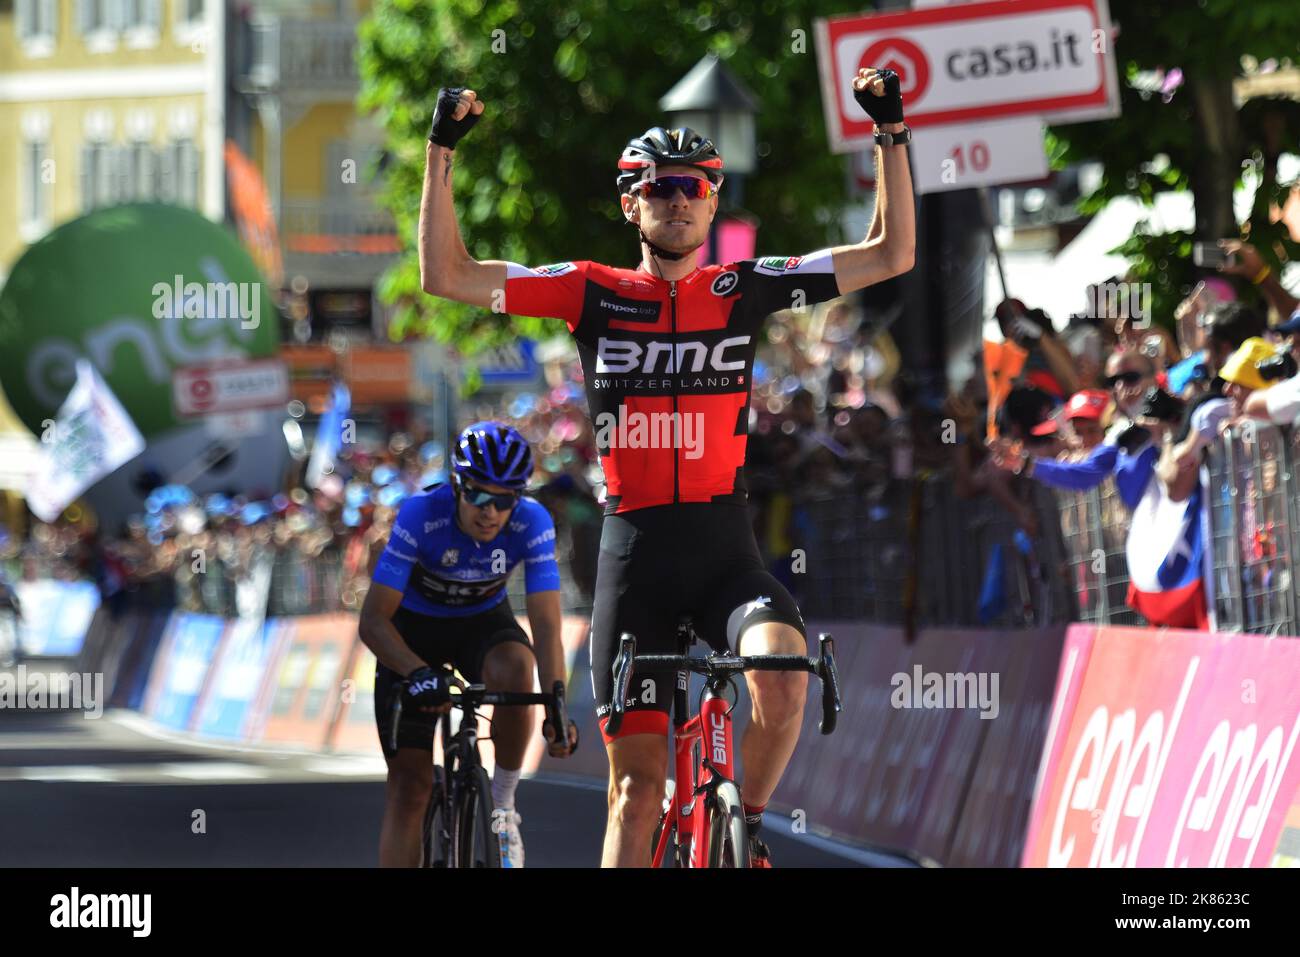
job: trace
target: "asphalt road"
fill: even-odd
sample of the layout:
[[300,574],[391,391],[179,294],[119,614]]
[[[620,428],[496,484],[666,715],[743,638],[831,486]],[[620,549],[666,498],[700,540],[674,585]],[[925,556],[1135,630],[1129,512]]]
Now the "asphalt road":
[[[113,711],[91,721],[76,713],[0,710],[0,867],[374,867],[384,794],[382,758],[362,755],[332,755],[218,747],[159,732],[135,713]],[[605,819],[605,797],[600,782],[535,778],[521,782],[518,800],[528,867],[592,867],[598,862]],[[865,858],[819,840],[788,835],[788,821],[767,821],[764,833],[778,867],[860,867]]]

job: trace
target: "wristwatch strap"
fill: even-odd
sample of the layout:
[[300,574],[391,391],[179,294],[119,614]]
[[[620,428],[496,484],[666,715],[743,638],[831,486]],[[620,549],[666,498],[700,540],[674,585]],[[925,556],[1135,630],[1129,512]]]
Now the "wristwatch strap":
[[902,131],[895,133],[885,132],[877,129],[874,134],[875,141],[877,145],[884,147],[895,145],[908,145],[911,141],[911,130],[905,125]]

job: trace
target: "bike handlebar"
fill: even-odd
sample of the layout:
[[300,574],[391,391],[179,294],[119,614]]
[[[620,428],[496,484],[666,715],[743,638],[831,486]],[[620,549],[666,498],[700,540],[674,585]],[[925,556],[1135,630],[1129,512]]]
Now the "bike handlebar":
[[696,673],[712,678],[725,677],[747,671],[806,671],[816,675],[822,687],[822,716],[819,726],[820,734],[829,735],[836,727],[838,714],[842,709],[838,674],[834,659],[833,639],[826,633],[819,634],[819,657],[783,654],[748,656],[714,654],[706,657],[679,655],[637,655],[635,651],[636,637],[626,632],[620,636],[620,648],[613,665],[614,690],[605,729],[607,736],[618,734],[626,708],[627,692],[635,665],[652,666]]
[[[507,706],[521,706],[544,705],[547,709],[548,719],[556,731],[556,741],[567,742],[567,730],[568,724],[563,681],[555,680],[551,693],[488,692],[483,684],[472,684],[452,687],[459,688],[459,694],[451,694],[451,705],[470,715],[480,705]],[[403,706],[403,693],[410,682],[403,679],[395,685],[392,704],[390,708],[391,724],[389,736],[390,750],[396,751],[398,732]],[[444,674],[451,676],[451,672],[444,669]]]

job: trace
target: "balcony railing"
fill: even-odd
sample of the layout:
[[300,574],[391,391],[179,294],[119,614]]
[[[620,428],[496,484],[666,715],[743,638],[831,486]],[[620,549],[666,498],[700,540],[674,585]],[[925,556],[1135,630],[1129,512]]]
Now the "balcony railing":
[[250,86],[260,90],[299,89],[337,90],[356,88],[358,81],[356,66],[353,58],[356,42],[357,22],[268,19],[252,21],[248,65],[245,75]]
[[322,199],[318,200],[285,200],[281,206],[281,229],[282,241],[287,253],[312,254],[338,254],[393,255],[401,250],[392,217],[372,202],[362,199]]

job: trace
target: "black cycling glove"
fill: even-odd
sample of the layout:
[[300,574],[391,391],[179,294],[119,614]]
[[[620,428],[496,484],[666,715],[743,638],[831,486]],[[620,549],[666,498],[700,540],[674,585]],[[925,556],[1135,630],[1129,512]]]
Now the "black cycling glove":
[[446,677],[427,665],[413,670],[407,678],[407,686],[404,693],[406,703],[414,707],[435,708],[445,704],[450,700],[449,683]]
[[462,119],[458,120],[453,119],[453,115],[460,101],[460,95],[466,88],[441,88],[433,116],[429,140],[434,144],[453,150],[458,142],[480,118],[481,114],[475,114],[471,106]]
[[871,82],[862,89],[853,86],[853,95],[858,103],[877,125],[903,122],[903,109],[900,88],[900,78],[895,71],[888,69],[880,70],[877,76],[884,80],[884,92],[878,96],[871,91]]

